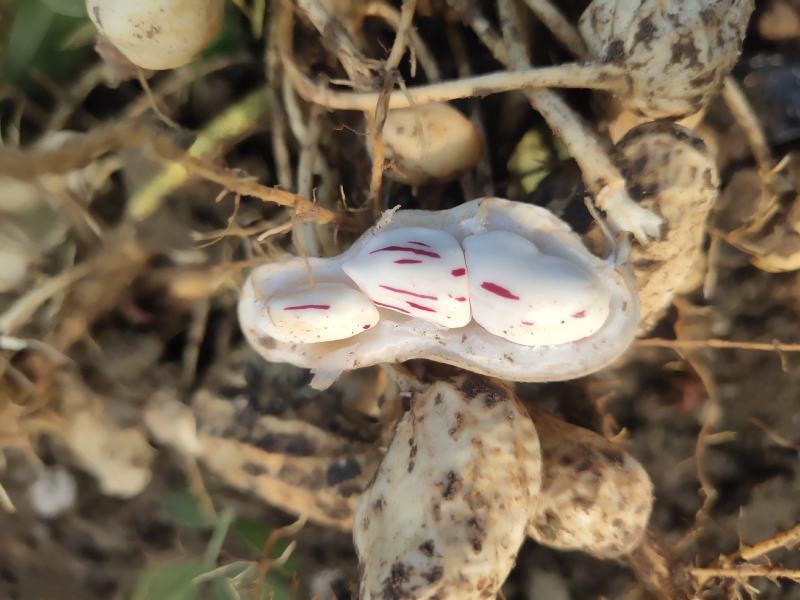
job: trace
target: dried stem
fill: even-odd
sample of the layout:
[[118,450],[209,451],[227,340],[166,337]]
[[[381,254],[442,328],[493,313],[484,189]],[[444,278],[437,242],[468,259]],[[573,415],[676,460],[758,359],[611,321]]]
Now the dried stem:
[[447,0],[448,4],[458,13],[463,22],[469,26],[480,40],[487,47],[498,62],[504,65],[509,65],[509,60],[506,48],[502,38],[498,34],[490,22],[484,17],[480,11],[471,0]]
[[365,58],[342,23],[328,10],[326,3],[321,0],[296,0],[297,6],[307,17],[320,34],[323,45],[337,57],[354,85],[358,89],[372,89],[372,70],[375,65]]
[[174,145],[168,137],[152,128],[141,123],[108,125],[86,134],[74,136],[67,147],[55,149],[35,149],[26,151],[10,148],[0,148],[0,174],[23,180],[31,180],[46,174],[63,174],[86,166],[107,152],[128,148],[150,147],[161,158],[172,162],[164,170],[141,188],[128,202],[128,215],[136,220],[141,220],[152,214],[160,205],[163,198],[186,182],[193,175],[220,184],[233,192],[258,198],[264,201],[294,208],[302,219],[324,223],[340,220],[336,213],[317,206],[305,198],[282,190],[265,186],[229,170],[217,168],[206,163],[201,158],[209,155],[227,141],[242,134],[267,110],[266,94],[260,90],[251,94],[215,119],[201,133],[187,152]]
[[[461,188],[465,198],[474,198],[482,196],[494,196],[494,190],[491,163],[489,156],[486,129],[482,117],[481,104],[478,99],[472,99],[470,103],[470,118],[478,133],[482,142],[481,156],[473,170],[465,172],[460,179]],[[463,78],[472,76],[473,72],[469,62],[468,53],[462,31],[453,24],[447,24],[446,33],[451,50],[458,66],[458,77]]]
[[385,145],[383,141],[383,130],[388,114],[392,89],[398,76],[397,69],[407,46],[407,32],[411,27],[416,6],[416,0],[404,0],[401,11],[399,24],[391,51],[384,65],[383,87],[368,118],[370,122],[372,159],[369,194],[368,198],[373,209],[373,215],[376,219],[380,214],[380,196],[385,157]]
[[693,597],[693,586],[691,580],[687,575],[685,567],[662,541],[664,537],[650,527],[639,546],[627,557],[628,561],[638,580],[659,599],[668,600],[688,600]]
[[796,582],[800,582],[800,569],[790,569],[778,567],[768,567],[749,565],[729,568],[690,568],[689,572],[693,578],[697,581],[700,586],[712,579],[719,578],[731,579],[743,583],[752,578],[789,579]]
[[[313,180],[314,168],[319,156],[319,149],[318,145],[322,127],[322,115],[319,107],[314,107],[309,119],[309,125],[306,130],[297,166],[297,190],[299,195],[303,197],[311,197],[313,193]],[[319,256],[321,251],[315,223],[303,223],[293,219],[293,241],[299,253],[304,256]]]
[[[586,186],[593,195],[598,206],[606,212],[610,223],[616,231],[629,231],[641,242],[659,236],[662,219],[650,211],[639,206],[628,195],[623,176],[604,150],[598,138],[556,93],[548,90],[530,89],[524,92],[535,110],[543,116],[555,134],[562,138],[568,149],[579,165]],[[497,4],[509,66],[518,70],[531,68],[526,53],[522,34],[518,25],[519,21],[512,0],[501,0]]]
[[395,78],[393,74],[387,74],[384,81],[384,88],[374,109],[374,113],[370,117],[372,163],[370,180],[369,197],[370,203],[373,209],[373,215],[376,219],[380,214],[380,193],[384,168],[385,150],[382,133],[389,110],[390,97]]
[[777,445],[788,449],[800,451],[800,443],[793,442],[782,435],[759,418],[750,416],[748,420],[753,424],[764,432],[771,441]]
[[562,45],[576,57],[581,59],[585,58],[587,54],[587,50],[584,42],[578,31],[559,9],[548,0],[524,0],[527,5],[540,21],[545,25]]
[[[428,85],[407,87],[407,94],[393,89],[389,101],[389,109],[405,108],[415,105],[441,102],[470,97],[480,97],[501,92],[514,91],[530,87],[593,88],[624,93],[628,88],[628,79],[623,69],[615,65],[589,65],[572,63],[562,65],[515,71],[504,71]],[[374,110],[380,92],[354,92],[334,90],[327,86],[316,83],[302,73],[295,63],[290,59],[283,62],[286,72],[297,92],[307,100],[334,110],[350,110],[367,111]]]
[[742,546],[735,555],[746,561],[751,561],[775,550],[780,549],[789,549],[800,545],[800,523],[767,539],[750,546]]
[[184,469],[189,485],[192,494],[197,501],[204,516],[209,522],[214,522],[219,518],[212,499],[209,494],[204,482],[202,473],[195,457],[185,454],[182,456],[184,464]]
[[46,280],[37,287],[29,290],[14,301],[0,316],[0,334],[12,335],[24,325],[43,304],[76,282],[89,274],[91,270],[90,265],[84,263],[76,266],[65,272]]
[[172,129],[179,130],[180,126],[171,118],[167,114],[163,112],[147,80],[144,70],[140,67],[136,66],[136,76],[144,92],[150,107],[158,118],[165,124]]
[[[790,549],[800,544],[800,523],[754,545],[740,547],[738,551],[718,559],[715,566],[689,568],[688,572],[700,589],[713,579],[724,579],[733,580],[746,589],[750,589],[748,581],[754,578],[765,578],[775,581],[779,579],[788,579],[800,583],[800,569],[788,569],[781,566],[761,565],[755,565],[750,562],[776,550],[783,549]],[[749,562],[741,563],[742,559]]]
[[[268,95],[260,89],[249,94],[229,107],[205,126],[199,133],[196,139],[187,152],[177,151],[179,157],[184,155],[193,159],[199,159],[219,152],[220,148],[250,131],[270,110]],[[155,212],[165,197],[186,182],[192,174],[185,166],[174,161],[135,192],[128,204],[128,215],[137,220],[142,220]],[[171,150],[165,143],[162,149]],[[146,137],[141,141],[145,142],[150,140]],[[165,156],[173,160],[177,157]],[[152,131],[147,133],[152,136]]]
[[[161,99],[184,92],[193,81],[200,80],[214,73],[238,64],[245,62],[245,57],[241,55],[235,55],[197,61],[169,72],[155,86],[151,86],[153,96],[157,99]],[[146,95],[142,95],[128,104],[119,116],[121,120],[137,118],[150,109],[150,101]],[[85,95],[92,91],[87,90]],[[52,129],[60,129],[60,126]],[[104,64],[100,66],[107,68]]]
[[[407,32],[408,38],[408,43],[416,55],[419,62],[429,82],[433,82],[441,80],[441,75],[438,66],[432,53],[423,39],[419,34],[414,27],[410,27]],[[367,16],[378,17],[384,20],[393,28],[397,31],[400,27],[401,21],[401,14],[394,7],[382,1],[372,1],[363,10],[362,17]]]
[[400,63],[407,47],[408,39],[408,34],[412,27],[413,18],[416,7],[416,0],[404,0],[401,9],[399,22],[391,51],[385,62],[384,69],[388,71],[396,69]]
[[645,347],[657,347],[670,348],[678,350],[683,349],[711,348],[728,349],[740,349],[758,351],[787,352],[800,352],[800,343],[782,343],[777,341],[769,342],[752,342],[715,339],[693,340],[675,340],[659,338],[647,338],[634,341],[634,346]]
[[[340,216],[329,210],[316,205],[309,200],[293,193],[260,184],[251,178],[241,177],[234,171],[214,167],[174,146],[170,141],[163,137],[156,137],[153,141],[153,146],[158,155],[174,162],[169,168],[184,171],[186,179],[192,175],[214,182],[237,194],[253,197],[269,202],[294,209],[297,217],[304,220],[325,223],[340,221]],[[135,218],[140,219],[150,214],[149,210],[143,212],[140,205],[139,210],[134,209],[131,214]]]
[[0,508],[8,513],[16,513],[16,508],[7,492],[4,487],[0,483]]
[[43,149],[23,150],[5,146],[0,148],[0,175],[20,180],[32,181],[43,175],[62,175],[74,170],[85,167],[101,156],[109,151],[134,145],[143,139],[143,125],[120,123],[100,127],[85,135],[73,135],[68,145],[53,149]]
[[305,525],[308,519],[302,515],[298,520],[291,524],[284,527],[275,529],[270,533],[265,542],[262,551],[262,555],[258,565],[258,572],[254,587],[254,598],[262,598],[262,589],[264,585],[270,569],[273,565],[284,565],[295,546],[294,542],[290,543],[281,555],[281,556],[275,559],[271,559],[269,555],[276,542],[280,539],[295,536]]
[[339,216],[330,210],[317,206],[307,199],[296,194],[263,185],[250,178],[240,176],[235,172],[210,165],[200,158],[209,155],[225,142],[243,133],[266,111],[267,100],[264,92],[260,90],[251,94],[214,120],[202,132],[187,152],[174,145],[167,136],[143,124],[123,124],[106,126],[83,135],[76,135],[67,147],[53,150],[39,149],[24,151],[8,148],[0,148],[0,174],[28,181],[44,174],[63,174],[86,166],[108,151],[129,148],[149,147],[160,158],[168,160],[171,164],[141,188],[129,201],[128,214],[132,219],[141,220],[152,214],[158,207],[165,196],[179,187],[191,177],[196,176],[219,184],[232,192],[295,209],[300,219],[325,223],[340,221]]
[[190,324],[187,330],[187,342],[183,352],[179,387],[185,392],[190,391],[195,382],[201,345],[205,336],[212,303],[206,298],[192,303]]
[[288,28],[289,43],[291,43],[291,29],[293,22],[291,10],[285,10],[281,0],[272,0],[268,42],[265,46],[265,60],[267,80],[269,88],[269,101],[272,107],[271,114],[272,135],[270,136],[277,177],[280,186],[285,189],[290,189],[294,180],[288,145],[288,135],[285,110],[280,100],[283,77],[282,73],[279,48],[281,43],[286,43],[283,38],[288,35],[284,31]]
[[760,122],[739,84],[732,77],[728,76],[721,91],[722,97],[736,122],[742,129],[761,173],[765,176],[772,170],[774,162],[767,139]]

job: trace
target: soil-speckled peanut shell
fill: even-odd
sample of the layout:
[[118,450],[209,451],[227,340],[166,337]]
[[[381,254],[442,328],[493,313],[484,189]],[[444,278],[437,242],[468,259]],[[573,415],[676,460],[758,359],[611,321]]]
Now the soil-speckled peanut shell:
[[707,218],[719,194],[719,176],[714,157],[700,138],[687,129],[666,121],[643,124],[633,129],[615,146],[612,156],[625,177],[630,195],[644,206],[663,216],[666,224],[663,237],[644,246],[636,245],[631,248],[631,261],[639,289],[641,317],[638,334],[643,335],[651,329],[663,315],[699,260],[703,245]]
[[568,424],[542,411],[531,410],[541,444],[543,471],[542,490],[528,528],[528,534],[539,543],[559,549],[583,551],[600,558],[613,558],[629,553],[638,545],[646,529],[653,503],[653,488],[649,477],[641,464],[617,446],[594,432]]
[[509,389],[469,374],[448,382],[437,382],[412,399],[411,409],[403,416],[372,483],[361,496],[355,516],[354,535],[361,570],[360,600],[394,599],[460,599],[494,598],[512,567],[525,535],[525,526],[541,485],[541,458],[536,431],[530,417]]
[[593,58],[600,62],[624,65],[629,69],[632,92],[616,99],[626,108],[636,114],[652,119],[666,117],[683,117],[701,110],[718,90],[737,60],[754,5],[753,0],[685,0],[681,2],[666,2],[662,0],[594,0],[581,16],[579,26],[583,38]]

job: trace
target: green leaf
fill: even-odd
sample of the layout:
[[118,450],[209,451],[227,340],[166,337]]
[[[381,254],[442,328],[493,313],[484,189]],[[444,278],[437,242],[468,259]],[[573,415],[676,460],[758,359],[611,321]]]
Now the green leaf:
[[[260,557],[267,539],[273,528],[258,520],[242,518],[237,518],[232,525],[231,529],[236,536],[246,544],[256,557]],[[296,561],[293,556],[283,565],[274,567],[275,571],[286,576],[291,576],[296,573],[297,569]],[[277,540],[273,546],[270,554],[271,558],[277,558],[286,548],[289,542],[286,540]]]
[[169,492],[163,497],[163,507],[166,513],[176,526],[189,529],[208,529],[215,525],[208,520],[201,509],[200,505],[195,496],[186,489],[177,489]]
[[4,79],[15,81],[25,72],[32,62],[44,40],[55,14],[36,0],[26,0],[18,3],[17,11],[9,35],[7,45],[5,49]]
[[222,27],[220,33],[215,40],[212,41],[203,52],[203,56],[207,58],[231,55],[245,50],[250,39],[250,32],[244,29],[240,17],[239,12],[235,7],[228,5],[226,8]]
[[260,556],[267,539],[273,528],[256,519],[237,518],[232,525],[232,530],[236,536],[240,538],[257,556]]
[[262,590],[262,596],[261,600],[289,600],[290,597],[288,585],[276,577],[270,575],[267,579]]
[[215,598],[218,600],[242,600],[242,596],[238,592],[229,579],[219,579],[214,582]]
[[[5,47],[0,47],[2,63],[0,67],[0,80],[14,83],[23,87],[32,85],[31,72],[38,71],[57,83],[72,81],[76,72],[96,58],[88,44],[80,48],[65,47],[65,41],[71,41],[77,32],[84,29],[89,22],[82,7],[84,0],[18,0],[16,13],[10,27]],[[6,13],[0,13],[0,33],[7,28],[2,20]]]
[[88,47],[94,44],[96,39],[97,31],[95,26],[88,20],[78,25],[74,30],[69,32],[62,40],[60,46],[61,50],[73,50]]
[[198,600],[200,596],[198,586],[194,585],[192,580],[205,571],[204,566],[200,561],[188,560],[154,566],[144,571],[137,579],[131,600]]
[[48,8],[54,13],[63,16],[78,18],[86,18],[87,16],[85,0],[38,0]]

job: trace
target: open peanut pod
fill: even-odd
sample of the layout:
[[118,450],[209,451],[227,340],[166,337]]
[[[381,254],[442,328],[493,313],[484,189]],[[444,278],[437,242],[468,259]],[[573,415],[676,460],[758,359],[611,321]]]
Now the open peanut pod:
[[342,254],[331,259],[294,258],[261,266],[250,274],[239,300],[239,322],[249,342],[266,360],[314,369],[314,387],[326,387],[343,371],[385,362],[392,363],[420,357],[511,381],[561,381],[594,372],[618,357],[631,344],[638,322],[638,299],[627,262],[627,244],[622,242],[612,257],[604,260],[590,253],[568,225],[543,208],[496,198],[484,198],[439,212],[412,210],[389,213]]

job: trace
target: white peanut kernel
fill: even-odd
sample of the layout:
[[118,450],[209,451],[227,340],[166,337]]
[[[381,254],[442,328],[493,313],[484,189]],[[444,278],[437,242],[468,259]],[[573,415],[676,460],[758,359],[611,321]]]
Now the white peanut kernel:
[[379,308],[428,321],[445,328],[464,327],[472,320],[492,334],[521,345],[534,346],[561,344],[578,341],[595,333],[607,320],[610,310],[610,293],[597,276],[566,259],[541,253],[531,241],[511,232],[495,231],[465,237],[462,249],[455,237],[442,231],[413,226],[377,233],[355,257],[345,262],[341,268],[359,287],[363,293],[342,284],[324,284],[315,289],[272,297],[266,307],[279,341],[311,343],[345,339],[367,330],[379,321]]
[[368,243],[357,256],[343,264],[343,270],[379,307],[429,321],[446,328],[463,327],[471,321],[467,285],[467,271],[463,252],[456,239],[447,233],[438,230],[416,227],[397,229],[379,233]]
[[314,343],[345,339],[368,330],[379,321],[379,313],[375,306],[358,290],[339,284],[319,284],[316,288],[271,297],[266,304],[268,317],[273,327],[271,333],[278,341],[287,342]]
[[467,264],[472,318],[490,333],[519,344],[534,346],[568,343],[587,337],[597,331],[607,319],[610,311],[610,294],[599,279],[577,265],[563,258],[541,254],[532,242],[512,232],[495,231],[467,237],[464,241],[465,255]]

